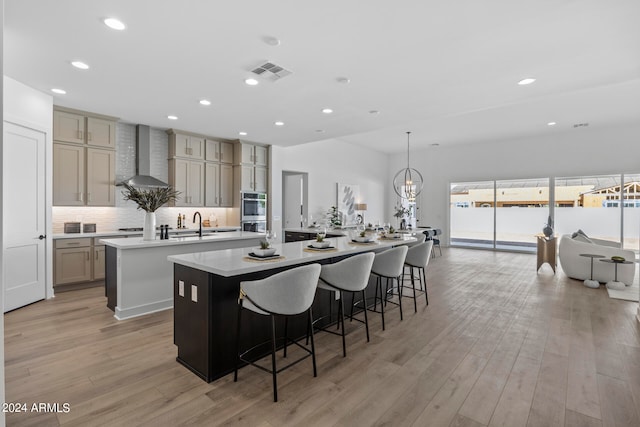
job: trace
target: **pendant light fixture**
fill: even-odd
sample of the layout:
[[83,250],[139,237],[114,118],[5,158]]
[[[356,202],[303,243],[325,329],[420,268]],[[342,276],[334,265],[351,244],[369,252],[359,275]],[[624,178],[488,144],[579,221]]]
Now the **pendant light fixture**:
[[398,196],[411,202],[415,202],[417,195],[419,195],[423,188],[423,178],[419,171],[410,167],[409,160],[409,141],[411,132],[407,132],[407,167],[399,171],[395,176],[393,182],[394,190]]

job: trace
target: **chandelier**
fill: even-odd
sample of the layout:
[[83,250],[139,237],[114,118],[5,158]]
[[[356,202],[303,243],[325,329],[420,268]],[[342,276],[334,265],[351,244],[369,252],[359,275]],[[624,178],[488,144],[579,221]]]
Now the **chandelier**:
[[417,194],[418,196],[423,188],[423,178],[419,171],[410,167],[409,162],[409,140],[411,132],[407,132],[407,167],[397,172],[393,180],[394,190],[398,196],[411,202],[415,202]]

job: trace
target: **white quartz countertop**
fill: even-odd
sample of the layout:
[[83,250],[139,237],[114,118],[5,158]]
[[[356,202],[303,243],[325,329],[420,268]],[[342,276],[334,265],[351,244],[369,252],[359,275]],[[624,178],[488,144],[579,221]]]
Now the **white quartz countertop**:
[[243,240],[264,238],[264,233],[235,231],[220,233],[212,233],[201,237],[197,236],[193,236],[183,237],[175,236],[165,240],[156,239],[156,240],[145,241],[140,237],[133,237],[125,239],[118,238],[112,239],[101,239],[100,243],[119,249],[134,249],[193,244],[208,243],[235,240]]
[[[108,231],[92,233],[61,233],[53,234],[53,239],[64,239],[102,237],[115,236],[113,237],[119,236],[124,237],[129,236],[142,235],[142,231],[122,231],[117,230],[113,231]],[[222,226],[220,227],[203,227],[203,233],[220,232],[228,232],[241,230],[239,226]],[[173,229],[169,230],[169,234],[190,234],[198,232],[198,228],[185,228],[183,229]],[[159,230],[156,231],[159,235]]]
[[257,261],[243,259],[255,248],[240,248],[169,256],[167,259],[172,262],[222,276],[228,277],[287,266],[291,266],[349,254],[354,254],[373,250],[378,251],[395,246],[417,241],[414,237],[406,236],[400,239],[378,240],[370,244],[354,244],[346,237],[328,238],[324,241],[329,241],[336,251],[317,251],[309,252],[304,250],[309,245],[310,241],[283,243],[271,245],[276,249],[276,253],[285,257],[281,260]]

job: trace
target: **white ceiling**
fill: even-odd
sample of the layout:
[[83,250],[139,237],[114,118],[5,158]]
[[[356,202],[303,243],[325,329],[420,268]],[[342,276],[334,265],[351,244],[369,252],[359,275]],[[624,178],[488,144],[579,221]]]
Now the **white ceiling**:
[[[465,0],[449,2],[431,0],[391,2],[387,0],[310,2],[291,0],[256,1],[168,0],[5,0],[4,67],[6,75],[46,92],[55,87],[64,88],[68,95],[55,95],[55,104],[118,117],[125,121],[165,128],[170,127],[232,139],[245,130],[247,140],[285,146],[335,138],[390,153],[406,150],[406,130],[412,131],[412,149],[436,143],[442,145],[485,141],[567,131],[576,123],[589,122],[588,129],[640,121],[640,0]],[[263,81],[253,88],[243,82],[252,69],[267,59],[294,71],[278,82]],[[124,32],[112,31],[101,22],[106,17],[118,17],[128,26]],[[72,60],[83,60],[92,67],[83,72],[69,65]],[[516,82],[526,77],[537,77],[535,84],[520,87]],[[264,37],[276,37],[282,41],[278,47],[267,44]],[[210,108],[198,104],[202,97],[212,101]],[[335,110],[330,116],[320,112],[325,106]],[[337,83],[338,77],[349,77],[351,83]],[[272,125],[277,119],[286,122],[282,128]],[[178,115],[179,121],[167,120],[169,114]]]

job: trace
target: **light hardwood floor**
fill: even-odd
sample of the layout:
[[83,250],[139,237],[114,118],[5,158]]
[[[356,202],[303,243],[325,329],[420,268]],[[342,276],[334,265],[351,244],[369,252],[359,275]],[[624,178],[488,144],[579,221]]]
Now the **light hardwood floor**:
[[70,413],[7,414],[7,424],[47,426],[132,425],[166,426],[188,425],[323,426],[413,425],[420,426],[640,426],[640,326],[635,319],[637,303],[609,299],[604,288],[592,290],[558,272],[555,276],[546,264],[536,275],[534,255],[455,249],[443,250],[444,255],[431,261],[427,274],[430,290],[428,308],[420,298],[417,315],[407,302],[402,323],[395,308],[388,311],[386,332],[381,330],[379,315],[371,314],[371,343],[366,343],[363,329],[354,325],[347,338],[348,358],[342,358],[340,338],[327,334],[317,333],[318,378],[312,378],[310,359],[279,375],[279,403],[272,403],[271,376],[251,367],[241,369],[238,384],[229,376],[208,384],[176,363],[171,310],[118,323],[106,307],[102,289],[88,289],[60,294],[53,300],[40,302],[5,315],[6,400],[12,402],[70,403]]

